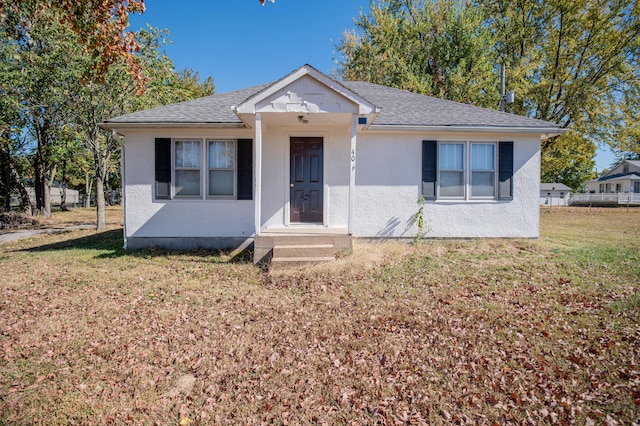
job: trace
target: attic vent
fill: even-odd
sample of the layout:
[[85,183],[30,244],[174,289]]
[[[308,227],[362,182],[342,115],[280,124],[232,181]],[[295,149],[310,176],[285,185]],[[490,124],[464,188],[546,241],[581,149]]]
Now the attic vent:
[[359,117],[358,120],[358,124],[361,125],[366,125],[367,123],[367,117]]

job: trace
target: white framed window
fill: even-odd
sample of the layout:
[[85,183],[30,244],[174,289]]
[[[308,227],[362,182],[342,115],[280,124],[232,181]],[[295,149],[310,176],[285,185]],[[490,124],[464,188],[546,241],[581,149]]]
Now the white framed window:
[[154,142],[155,155],[154,200],[184,199],[213,200],[252,200],[254,180],[253,171],[253,139],[204,138],[200,139],[157,137]]
[[471,198],[495,198],[496,176],[496,145],[493,143],[471,143],[471,153],[470,168],[471,172],[470,181]]
[[187,197],[191,198],[196,197],[201,197],[202,193],[201,186],[201,170],[202,144],[200,140],[174,140],[174,196],[178,198]]
[[236,145],[235,140],[207,140],[208,160],[208,177],[207,182],[208,190],[207,195],[210,197],[236,197]]
[[464,200],[481,199],[496,199],[497,177],[497,142],[465,142],[438,142],[438,158],[437,199],[460,199]]
[[439,147],[438,162],[439,177],[438,196],[441,198],[458,198],[463,199],[465,196],[465,175],[464,171],[465,155],[465,143],[440,143]]

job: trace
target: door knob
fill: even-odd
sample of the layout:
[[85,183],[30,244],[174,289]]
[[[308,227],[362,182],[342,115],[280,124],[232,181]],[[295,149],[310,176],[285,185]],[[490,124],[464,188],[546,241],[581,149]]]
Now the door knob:
[[292,183],[290,183],[290,187],[293,188],[294,186],[294,184]]

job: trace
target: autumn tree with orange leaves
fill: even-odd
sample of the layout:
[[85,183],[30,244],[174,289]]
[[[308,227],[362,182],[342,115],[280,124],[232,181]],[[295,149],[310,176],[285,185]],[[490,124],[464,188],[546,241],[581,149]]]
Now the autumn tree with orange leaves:
[[145,9],[144,0],[97,0],[89,1],[67,0],[0,0],[0,25],[15,29],[14,38],[18,39],[28,34],[20,33],[24,28],[28,28],[28,22],[36,18],[46,10],[54,11],[60,23],[70,28],[77,36],[80,43],[92,57],[94,61],[93,72],[89,77],[99,80],[103,79],[110,65],[122,59],[127,64],[130,72],[137,81],[138,90],[143,90],[145,78],[141,68],[136,59],[134,53],[140,49],[133,33],[125,31],[129,24],[129,15],[133,13],[143,13]]

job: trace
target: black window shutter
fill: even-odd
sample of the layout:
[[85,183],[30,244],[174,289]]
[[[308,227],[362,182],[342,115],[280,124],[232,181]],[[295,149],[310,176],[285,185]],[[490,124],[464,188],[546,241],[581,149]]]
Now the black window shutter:
[[498,190],[498,200],[509,200],[513,199],[513,142],[499,142],[499,152],[498,154],[499,158],[498,165],[499,169],[498,173],[499,177]]
[[253,139],[239,139],[237,142],[237,200],[253,200]]
[[171,138],[155,138],[155,195],[156,199],[170,199],[171,193]]
[[425,199],[436,199],[437,166],[437,141],[422,141],[422,194]]

